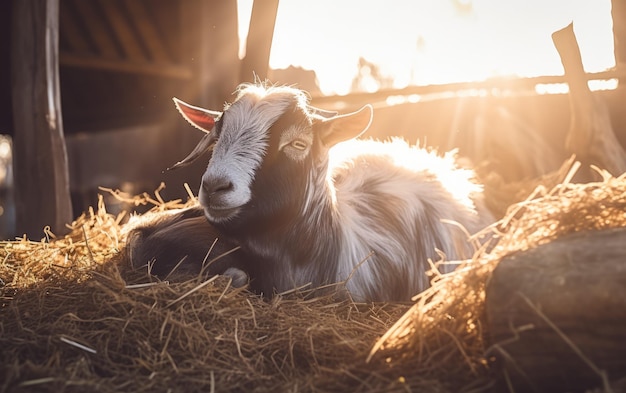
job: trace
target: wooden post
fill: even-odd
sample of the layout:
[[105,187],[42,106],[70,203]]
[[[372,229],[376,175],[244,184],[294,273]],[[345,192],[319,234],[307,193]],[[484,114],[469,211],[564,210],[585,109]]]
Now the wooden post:
[[[571,120],[570,129],[566,139],[566,148],[569,154],[574,154],[586,167],[591,164],[595,165],[610,172],[614,177],[626,172],[626,153],[614,134],[609,113],[604,103],[589,90],[580,52],[573,28],[573,23],[564,28],[552,34],[553,41],[559,53],[565,72],[565,76],[569,86],[569,93],[571,113]],[[589,178],[581,180],[592,180]]]
[[599,387],[608,392],[608,382],[626,377],[626,262],[626,228],[577,233],[503,259],[494,271],[486,289],[486,313],[490,347],[488,355],[496,357],[508,382],[503,381],[502,391],[577,392]]
[[[614,51],[616,62],[616,68],[619,69],[626,67],[626,1],[622,0],[611,0],[611,9],[613,24],[614,47]],[[626,84],[626,77],[620,77],[620,84]]]
[[241,81],[253,82],[254,75],[264,81],[268,75],[270,53],[278,7],[279,0],[266,0],[260,1],[256,0],[253,4],[246,47],[246,54],[242,64],[240,78]]
[[58,28],[59,0],[13,0],[11,65],[14,130],[14,162],[16,213],[16,235],[26,234],[37,241],[42,236],[44,227],[49,226],[55,234],[64,234],[67,230],[66,226],[72,219],[67,156],[62,126],[58,64]]

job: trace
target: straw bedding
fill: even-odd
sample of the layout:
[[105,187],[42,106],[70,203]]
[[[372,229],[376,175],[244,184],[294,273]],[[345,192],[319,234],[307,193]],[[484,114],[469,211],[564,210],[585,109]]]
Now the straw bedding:
[[[494,378],[489,357],[485,356],[483,304],[485,283],[497,262],[505,255],[538,245],[572,232],[626,226],[626,180],[605,175],[603,181],[582,185],[570,184],[566,180],[557,186],[539,187],[528,199],[511,207],[500,222],[484,231],[493,237],[488,246],[477,249],[474,259],[463,262],[457,271],[444,276],[433,273],[433,286],[410,304],[358,304],[328,296],[314,299],[303,289],[265,301],[242,288],[232,288],[226,278],[197,279],[184,282],[161,282],[142,271],[131,271],[124,254],[123,217],[108,214],[103,203],[81,216],[72,224],[69,236],[56,238],[50,233],[40,241],[21,239],[1,243],[0,256],[0,391],[82,392],[229,391],[263,392],[314,391],[423,391],[436,392],[485,391],[492,386]],[[155,212],[184,205],[180,201],[163,202],[157,194],[154,200],[147,196],[134,199],[136,203],[153,203]]]

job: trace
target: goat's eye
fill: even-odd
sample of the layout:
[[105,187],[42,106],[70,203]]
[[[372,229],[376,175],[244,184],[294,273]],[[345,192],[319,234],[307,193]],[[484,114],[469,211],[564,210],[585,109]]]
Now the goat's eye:
[[298,150],[305,150],[308,146],[308,145],[305,141],[297,139],[293,141],[290,144],[292,147]]

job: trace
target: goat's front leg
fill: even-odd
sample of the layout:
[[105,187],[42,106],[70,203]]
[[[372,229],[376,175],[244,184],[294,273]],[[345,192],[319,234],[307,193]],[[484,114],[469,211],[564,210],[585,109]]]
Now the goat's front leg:
[[141,217],[134,223],[129,223],[130,227],[128,233],[126,249],[132,266],[136,268],[147,268],[150,273],[162,279],[181,279],[199,275],[210,276],[217,274],[223,274],[232,278],[234,286],[242,286],[246,284],[249,278],[246,272],[247,259],[245,253],[238,249],[237,244],[222,237],[220,233],[211,226],[205,218],[202,207],[199,206],[172,212],[149,213]]

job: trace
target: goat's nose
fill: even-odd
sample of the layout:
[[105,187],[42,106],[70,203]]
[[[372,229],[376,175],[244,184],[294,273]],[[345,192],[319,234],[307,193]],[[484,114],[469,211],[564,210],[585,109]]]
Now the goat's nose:
[[204,180],[202,183],[202,187],[209,197],[218,194],[222,194],[232,190],[233,186],[232,182],[226,178],[220,177],[218,178],[213,178],[209,180]]

